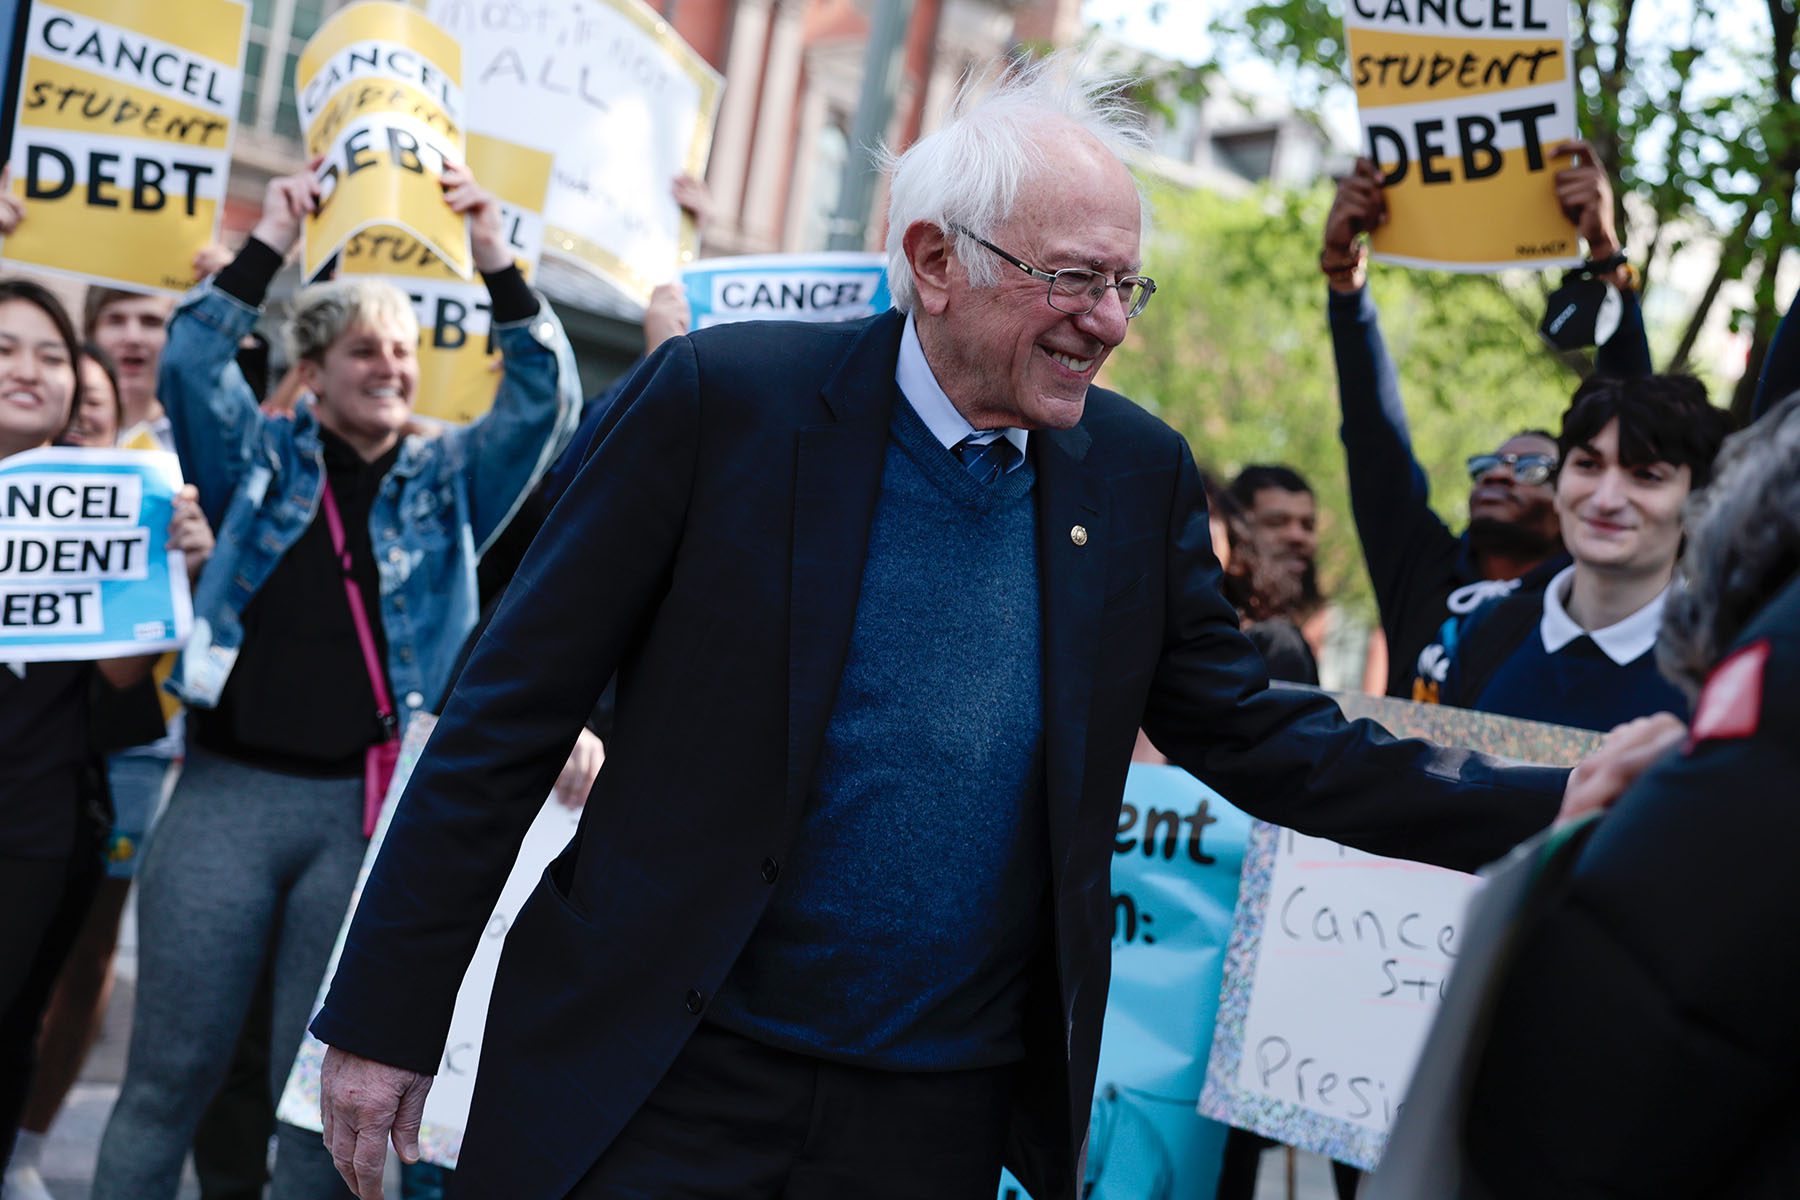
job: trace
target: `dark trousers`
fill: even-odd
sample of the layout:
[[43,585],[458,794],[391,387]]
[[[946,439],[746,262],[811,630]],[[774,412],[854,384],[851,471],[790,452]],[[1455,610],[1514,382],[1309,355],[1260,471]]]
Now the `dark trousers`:
[[266,967],[236,1045],[228,1074],[208,1106],[194,1134],[191,1153],[203,1200],[262,1200],[268,1180],[268,1143],[275,1130],[274,1105],[270,1097],[272,986]]
[[93,841],[83,837],[65,858],[22,859],[0,858],[0,1170],[8,1160],[28,1094],[41,1018],[62,965],[75,942],[100,880],[103,864]]
[[834,1200],[853,1195],[862,1200],[992,1200],[996,1192],[1016,1070],[1012,1066],[950,1072],[891,1072],[849,1067],[767,1046],[703,1023],[668,1072],[597,1163],[568,1196],[571,1200]]

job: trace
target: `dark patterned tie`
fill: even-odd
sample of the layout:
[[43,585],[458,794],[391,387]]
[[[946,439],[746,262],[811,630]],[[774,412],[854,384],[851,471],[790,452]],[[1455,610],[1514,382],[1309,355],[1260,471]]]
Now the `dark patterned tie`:
[[985,444],[977,444],[975,440],[982,434],[972,434],[954,447],[953,451],[968,471],[984,484],[991,484],[1015,466],[1021,459],[1021,454],[1009,439],[1003,435],[994,438]]

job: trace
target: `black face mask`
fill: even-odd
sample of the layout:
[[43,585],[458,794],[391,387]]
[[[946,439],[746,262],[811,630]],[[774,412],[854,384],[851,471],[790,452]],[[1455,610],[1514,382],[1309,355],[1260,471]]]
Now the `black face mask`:
[[1546,312],[1540,327],[1540,334],[1558,350],[1571,350],[1606,344],[1618,330],[1623,316],[1623,298],[1612,284],[1593,277],[1583,270],[1575,270],[1565,275],[1562,285],[1548,296]]

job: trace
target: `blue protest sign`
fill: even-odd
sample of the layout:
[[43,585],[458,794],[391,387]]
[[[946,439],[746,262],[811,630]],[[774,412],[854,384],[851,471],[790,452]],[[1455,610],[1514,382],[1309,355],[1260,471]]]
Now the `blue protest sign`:
[[[1251,827],[1251,819],[1186,772],[1172,766],[1131,765],[1114,841],[1112,884],[1114,920],[1112,974],[1090,1128],[1085,1196],[1090,1200],[1201,1200],[1214,1196],[1227,1127],[1197,1114],[1244,854]],[[999,1200],[1022,1200],[1027,1194],[1011,1175],[1002,1173]]]
[[187,575],[181,553],[164,548],[175,493],[182,484],[176,457],[168,452],[53,448],[23,452],[0,461],[0,662],[83,660],[151,653],[179,647],[188,635],[192,617]]
[[876,253],[822,252],[813,254],[765,255],[704,259],[682,270],[682,280],[689,304],[692,330],[732,322],[759,320],[839,321],[865,318],[893,307],[886,283],[886,257]]

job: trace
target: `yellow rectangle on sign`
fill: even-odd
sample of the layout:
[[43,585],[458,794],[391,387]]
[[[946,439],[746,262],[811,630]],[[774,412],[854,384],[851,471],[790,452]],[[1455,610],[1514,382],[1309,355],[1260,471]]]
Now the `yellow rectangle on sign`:
[[1380,31],[1352,27],[1348,32],[1348,48],[1352,83],[1361,109],[1419,103],[1491,94],[1562,81],[1568,76],[1564,43],[1555,39],[1478,39]]
[[1371,248],[1378,255],[1424,265],[1457,264],[1490,268],[1548,260],[1565,260],[1579,252],[1575,230],[1558,205],[1551,175],[1556,164],[1546,161],[1536,172],[1530,169],[1526,150],[1501,151],[1500,169],[1488,177],[1449,184],[1424,184],[1415,169],[1407,178],[1385,189],[1389,221],[1372,236]]
[[31,127],[122,137],[141,137],[149,141],[225,151],[232,122],[227,117],[49,59],[31,57],[21,88],[20,122]]
[[460,144],[465,133],[457,121],[433,98],[410,84],[384,80],[368,79],[346,85],[333,93],[308,130],[306,144],[308,159],[328,153],[333,141],[350,125],[363,116],[371,114],[393,114],[403,116],[439,134],[449,143]]
[[506,204],[541,213],[550,184],[555,155],[494,137],[471,132],[467,140],[467,162],[480,184]]
[[[212,239],[217,223],[218,207],[212,200],[198,199],[190,216],[182,204],[168,203],[158,211],[137,211],[125,206],[110,208],[88,205],[84,187],[78,185],[57,199],[27,199],[27,217],[3,246],[6,258],[124,286],[173,292],[181,292],[194,285],[193,256]],[[23,196],[26,180],[14,178],[13,194]]]

